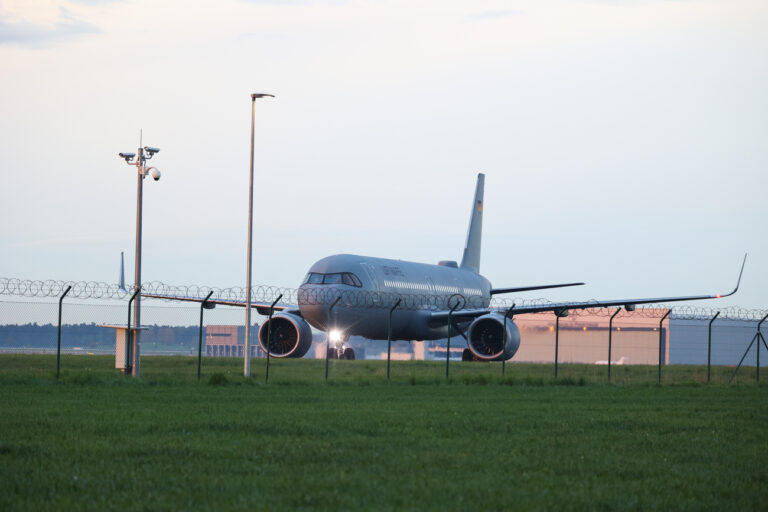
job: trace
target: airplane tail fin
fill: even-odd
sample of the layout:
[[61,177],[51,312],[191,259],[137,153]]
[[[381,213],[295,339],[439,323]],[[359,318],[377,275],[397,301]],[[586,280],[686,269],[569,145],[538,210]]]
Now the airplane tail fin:
[[124,254],[122,251],[121,253],[120,272],[118,284],[118,288],[123,291],[127,291],[125,287],[124,263]]
[[468,233],[461,264],[461,268],[465,268],[473,271],[479,273],[481,249],[482,221],[483,200],[484,190],[484,173],[478,173],[475,196],[472,205],[471,215]]

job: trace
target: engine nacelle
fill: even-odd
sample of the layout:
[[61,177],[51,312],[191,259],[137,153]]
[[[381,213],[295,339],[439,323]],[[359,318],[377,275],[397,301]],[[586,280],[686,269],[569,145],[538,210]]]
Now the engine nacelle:
[[486,361],[497,361],[506,360],[514,356],[520,346],[520,333],[518,328],[510,318],[506,320],[506,339],[504,335],[504,316],[497,314],[489,313],[474,320],[470,325],[467,332],[468,346],[471,351],[478,359]]
[[261,348],[266,351],[269,324],[271,323],[271,340],[269,353],[272,357],[283,358],[302,358],[309,350],[312,343],[312,332],[308,323],[302,317],[288,313],[278,313],[260,326],[258,338]]

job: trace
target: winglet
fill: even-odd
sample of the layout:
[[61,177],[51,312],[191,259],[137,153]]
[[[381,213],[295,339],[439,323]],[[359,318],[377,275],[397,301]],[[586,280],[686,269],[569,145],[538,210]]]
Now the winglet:
[[725,297],[730,296],[736,293],[739,287],[741,278],[742,276],[747,257],[747,253],[745,253],[744,259],[742,265],[737,282],[736,287],[730,293],[722,295],[717,295],[716,298],[721,298]]

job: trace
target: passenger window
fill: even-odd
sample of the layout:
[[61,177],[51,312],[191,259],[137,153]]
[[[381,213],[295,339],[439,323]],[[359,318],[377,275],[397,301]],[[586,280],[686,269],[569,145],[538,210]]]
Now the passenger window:
[[318,273],[310,273],[307,280],[307,283],[312,284],[322,284],[323,282],[323,275]]
[[338,273],[334,273],[336,274],[327,274],[324,276],[323,283],[326,284],[342,284],[342,274]]

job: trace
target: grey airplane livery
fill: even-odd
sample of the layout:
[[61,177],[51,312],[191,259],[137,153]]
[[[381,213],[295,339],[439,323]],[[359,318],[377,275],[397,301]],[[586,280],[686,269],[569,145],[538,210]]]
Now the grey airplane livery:
[[[538,305],[517,305],[506,308],[490,308],[491,296],[498,294],[581,285],[585,283],[571,283],[510,288],[493,288],[489,280],[479,273],[480,265],[484,186],[485,175],[478,174],[468,233],[461,262],[441,261],[436,265],[347,254],[328,256],[313,264],[299,288],[297,305],[276,305],[273,309],[278,312],[260,326],[258,340],[264,351],[270,336],[269,353],[274,357],[303,357],[312,345],[312,327],[325,332],[335,347],[329,351],[329,357],[355,358],[352,349],[345,346],[349,336],[356,335],[373,340],[390,339],[397,340],[435,340],[460,335],[466,339],[465,360],[500,361],[512,358],[520,346],[520,333],[511,316],[528,313],[551,312],[563,317],[571,310],[618,306],[632,312],[637,304],[713,299],[732,295],[737,291],[746,259],[745,255],[735,290],[726,294],[557,303]],[[201,298],[142,294],[147,297],[202,302]],[[209,299],[209,303],[245,307],[244,301]],[[253,303],[260,314],[268,314],[271,304]]]

